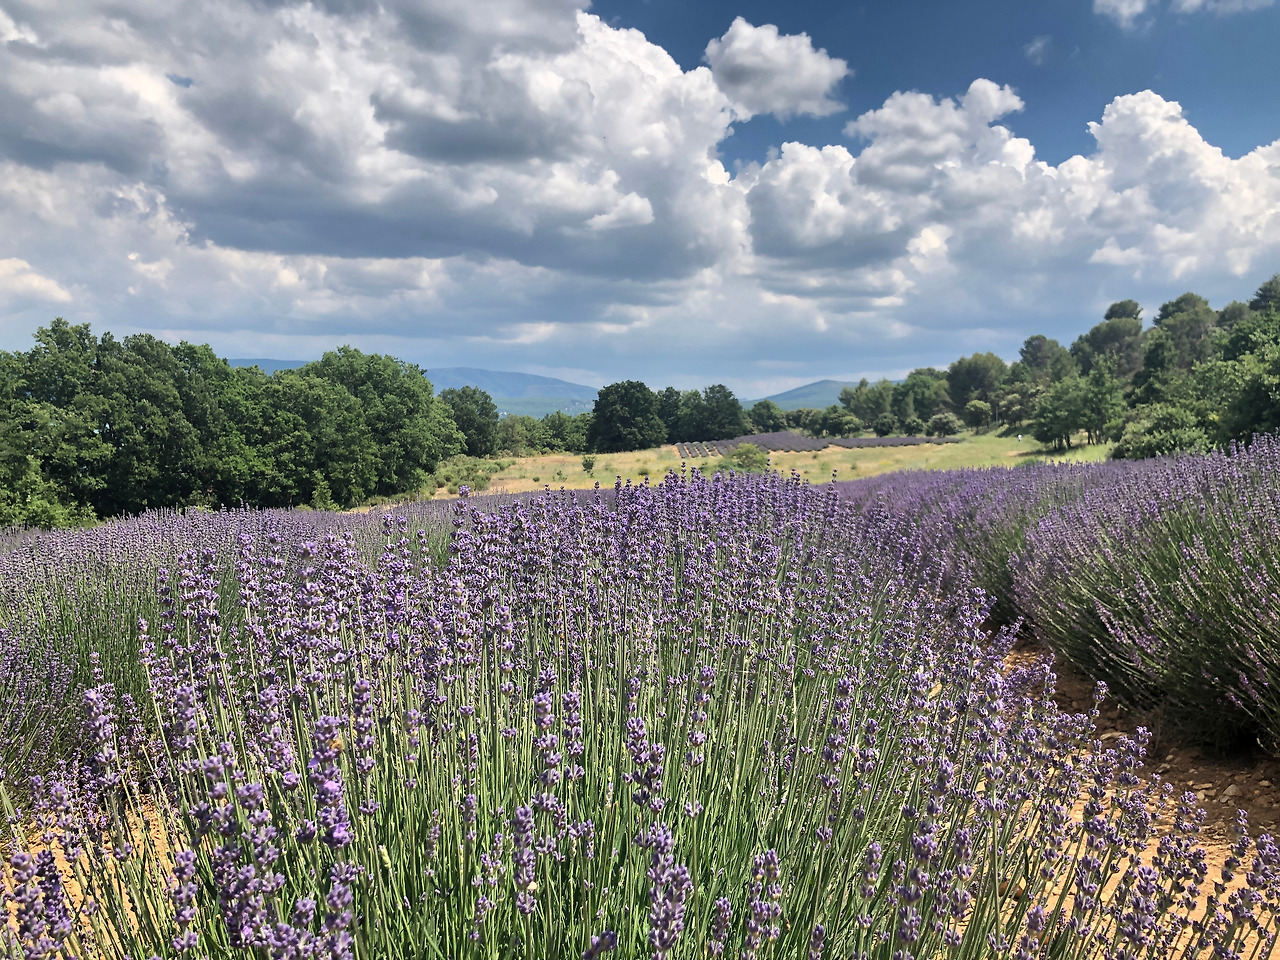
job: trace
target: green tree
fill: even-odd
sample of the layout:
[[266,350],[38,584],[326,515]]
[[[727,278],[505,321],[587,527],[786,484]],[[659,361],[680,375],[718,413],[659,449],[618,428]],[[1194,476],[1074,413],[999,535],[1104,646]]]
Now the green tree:
[[768,466],[768,455],[766,451],[753,443],[740,443],[734,447],[726,459],[736,472],[760,473],[766,470]]
[[956,409],[963,410],[971,400],[977,400],[992,403],[1008,373],[1008,367],[1002,359],[993,353],[988,352],[960,358],[952,363],[948,369],[947,382],[951,401]]
[[498,451],[515,456],[526,456],[549,449],[551,445],[541,422],[532,416],[511,414],[500,419],[497,426],[495,443]]
[[811,408],[802,408],[785,412],[786,421],[788,429],[806,432],[813,436],[818,437],[822,435],[824,421],[826,417],[826,410]]
[[702,402],[705,437],[700,439],[714,440],[735,438],[751,432],[749,424],[740,403],[732,391],[723,384],[714,384],[705,388],[702,393]]
[[948,411],[936,414],[926,423],[925,431],[926,435],[939,437],[954,436],[963,428],[963,422],[953,413]]
[[1037,407],[1031,428],[1032,435],[1043,444],[1050,444],[1056,449],[1067,449],[1071,447],[1074,434],[1083,427],[1084,412],[1083,408],[1084,392],[1080,380],[1074,377],[1053,384],[1041,399]]
[[1082,380],[1081,411],[1081,427],[1087,431],[1089,443],[1100,443],[1111,437],[1116,425],[1122,418],[1125,410],[1122,384],[1115,374],[1115,360],[1108,356],[1100,362],[1095,362],[1087,377]]
[[760,433],[767,433],[785,430],[787,426],[785,414],[773,400],[763,399],[753,405],[748,416],[755,432]]
[[867,379],[863,377],[856,386],[843,388],[839,396],[840,404],[847,410],[864,423],[871,423],[882,414],[891,413],[894,386],[888,379],[882,379],[873,384],[869,383]]
[[301,375],[322,378],[341,386],[359,402],[371,437],[379,451],[374,492],[385,495],[418,489],[439,462],[462,451],[466,440],[454,421],[448,406],[434,397],[431,384],[420,367],[385,355],[365,354],[347,345],[298,370]]
[[1248,305],[1251,310],[1260,313],[1271,310],[1280,311],[1280,273],[1276,273],[1262,284],[1257,290]]
[[461,387],[442,390],[438,399],[448,406],[454,422],[464,438],[464,452],[470,457],[488,457],[497,451],[497,435],[499,418],[497,406],[487,392],[475,386],[465,385]]
[[1233,301],[1218,312],[1217,323],[1219,330],[1228,333],[1240,324],[1250,322],[1257,314],[1247,304],[1240,301]]
[[1020,350],[1020,361],[1026,368],[1032,380],[1042,384],[1056,383],[1076,374],[1077,370],[1076,363],[1070,352],[1054,339],[1038,334],[1027,338]]
[[835,437],[849,437],[858,435],[864,428],[863,423],[855,416],[840,406],[832,405],[824,410],[820,426],[820,435]]
[[1032,418],[1045,388],[1029,379],[1022,364],[1016,363],[1010,367],[1010,376],[998,393],[996,398],[1001,420],[1010,425],[1019,425]]
[[979,429],[987,427],[991,424],[993,417],[992,405],[982,400],[971,400],[964,408],[963,417],[966,424],[972,428]]
[[903,382],[892,387],[890,410],[901,422],[916,416],[926,420],[934,414],[950,407],[950,396],[945,372],[934,368],[920,368],[910,372]]
[[1128,300],[1112,304],[1107,311],[1105,319],[1073,342],[1070,352],[1078,364],[1081,373],[1087,375],[1096,363],[1109,357],[1115,363],[1115,375],[1127,382],[1142,365],[1142,322],[1140,318],[1141,309],[1135,301]]
[[1140,416],[1126,426],[1120,439],[1112,453],[1113,457],[1123,459],[1139,459],[1185,451],[1202,451],[1211,447],[1210,437],[1193,411],[1184,407],[1166,403],[1155,403],[1143,409]]
[[891,413],[886,412],[878,416],[872,423],[872,431],[879,437],[885,437],[893,434],[897,426],[897,422]]
[[682,392],[673,386],[668,386],[658,393],[658,414],[666,429],[668,442],[682,442],[686,440],[683,434],[682,413]]
[[590,414],[585,413],[571,416],[561,411],[554,411],[539,420],[541,433],[546,447],[552,450],[579,452],[587,450],[587,433],[590,422]]
[[199,501],[212,481],[201,435],[187,417],[183,399],[192,389],[169,345],[147,334],[133,335],[120,342],[107,333],[99,343],[96,387],[100,436],[113,450],[104,467],[102,487],[94,494],[94,509],[103,517]]
[[1164,370],[1185,374],[1197,364],[1211,358],[1215,352],[1218,315],[1204,298],[1189,292],[1162,305],[1154,321],[1156,327],[1166,342],[1161,360]]
[[325,495],[321,481],[329,488],[328,495],[337,506],[345,508],[357,504],[375,492],[382,453],[365,419],[362,403],[339,383],[301,370],[281,370],[269,379],[264,390],[261,434],[254,438],[261,451],[263,470],[257,478],[254,502],[268,507],[310,503]]
[[592,450],[598,452],[616,452],[651,448],[662,444],[666,437],[666,429],[658,413],[658,396],[643,383],[638,381],[623,381],[606,386],[599,391],[594,407],[588,440]]

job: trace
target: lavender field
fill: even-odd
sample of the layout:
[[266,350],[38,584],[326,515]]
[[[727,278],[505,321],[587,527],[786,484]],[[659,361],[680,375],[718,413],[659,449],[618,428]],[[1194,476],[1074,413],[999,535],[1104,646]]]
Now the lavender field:
[[1143,769],[1146,737],[1098,741],[1091,717],[1057,709],[1047,661],[1013,669],[1007,655],[1022,631],[1130,697],[1178,716],[1213,708],[1219,737],[1277,741],[1278,716],[1269,681],[1275,633],[1280,446],[1260,439],[1246,452],[1146,463],[889,476],[816,488],[782,476],[670,475],[660,483],[601,492],[419,504],[394,516],[271,511],[153,514],[80,532],[10,535],[1,562],[0,791],[13,835],[3,871],[8,924],[0,949],[15,957],[690,958],[1264,957],[1272,953],[1280,901],[1280,848],[1242,820],[1225,866],[1211,872],[1198,836],[1205,813]]

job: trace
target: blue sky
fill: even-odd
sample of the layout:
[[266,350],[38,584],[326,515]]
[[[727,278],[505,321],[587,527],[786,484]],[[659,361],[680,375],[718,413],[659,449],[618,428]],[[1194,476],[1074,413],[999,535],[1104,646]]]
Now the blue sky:
[[1235,14],[1175,13],[1165,4],[1153,4],[1127,29],[1081,0],[1008,0],[974,3],[907,0],[891,3],[769,2],[689,3],[678,0],[602,0],[590,8],[613,26],[640,28],[651,41],[664,47],[687,71],[702,63],[707,38],[721,34],[736,15],[756,24],[773,23],[785,34],[807,33],[817,46],[848,62],[853,72],[839,87],[839,98],[849,109],[832,117],[780,123],[767,115],[740,126],[722,149],[731,160],[753,161],[788,138],[811,142],[839,142],[847,117],[879,106],[896,90],[919,90],[940,96],[961,94],[978,75],[1015,87],[1027,107],[1005,125],[1035,145],[1038,158],[1055,164],[1094,147],[1086,125],[1114,95],[1150,88],[1181,104],[1185,115],[1207,140],[1234,158],[1276,138],[1280,80],[1276,46],[1280,33],[1280,7],[1265,7]]
[[1271,0],[1048,0],[1030,3],[787,4],[603,0],[585,9],[573,0],[317,0],[311,4],[218,0],[181,8],[154,0],[0,1],[0,348],[19,349],[55,314],[105,330],[208,342],[225,355],[307,359],[341,343],[392,353],[428,367],[462,365],[542,373],[596,385],[628,377],[684,387],[722,382],[751,397],[826,377],[892,376],[988,348],[1010,358],[1032,332],[1069,341],[1099,319],[1109,301],[1136,297],[1150,314],[1188,288],[1223,306],[1280,270],[1280,7]]

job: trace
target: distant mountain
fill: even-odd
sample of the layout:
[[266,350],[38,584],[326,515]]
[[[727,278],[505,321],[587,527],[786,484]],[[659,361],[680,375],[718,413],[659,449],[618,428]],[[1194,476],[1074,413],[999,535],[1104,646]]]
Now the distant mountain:
[[[831,405],[839,403],[839,394],[844,387],[855,387],[856,383],[826,379],[807,384],[766,398],[772,401],[783,410],[793,410],[805,408],[824,409]],[[756,400],[743,404],[748,409]]]
[[508,399],[522,398],[531,399],[562,398],[587,402],[589,406],[594,403],[597,392],[595,388],[554,378],[515,372],[494,371],[467,367],[444,367],[440,368],[428,368],[427,375],[436,391],[468,385],[478,387],[496,399],[500,397]]
[[[464,367],[428,368],[427,376],[437,394],[444,389],[455,389],[465,386],[479,387],[491,396],[501,413],[540,417],[558,410],[573,414],[592,411],[597,392],[595,388],[550,377],[513,372]],[[270,374],[282,369],[296,369],[308,361],[232,358],[227,361],[237,367],[258,366],[266,373]]]

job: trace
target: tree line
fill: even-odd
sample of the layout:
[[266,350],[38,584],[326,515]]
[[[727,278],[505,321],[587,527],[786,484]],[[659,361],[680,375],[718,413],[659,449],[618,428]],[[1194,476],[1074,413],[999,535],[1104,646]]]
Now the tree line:
[[257,368],[235,368],[205,345],[169,344],[145,333],[118,339],[58,320],[36,333],[29,352],[0,352],[0,523],[60,526],[159,507],[236,505],[341,507],[428,488],[445,460],[563,451],[605,453],[789,429],[820,436],[954,434],[964,427],[1026,429],[1040,442],[1063,449],[1078,441],[1115,443],[1115,457],[1145,457],[1183,450],[1200,450],[1280,429],[1280,277],[1277,273],[1250,298],[1216,309],[1190,291],[1162,305],[1148,328],[1136,300],[1113,302],[1101,320],[1067,347],[1041,334],[1028,337],[1012,364],[989,351],[959,358],[944,369],[920,367],[898,382],[864,380],[841,391],[839,402],[824,409],[783,410],[767,399],[746,410],[727,386],[654,390],[636,380],[602,387],[591,414],[501,417],[491,396],[471,386],[434,393],[423,369],[392,357],[342,347],[303,367],[267,375]]
[[1141,305],[1131,299],[1110,304],[1102,320],[1067,346],[1041,334],[1026,339],[1012,364],[989,351],[959,358],[944,369],[919,367],[898,383],[885,379],[843,388],[838,404],[822,409],[782,410],[770,400],[761,400],[745,412],[724,386],[682,393],[671,388],[658,392],[632,380],[602,388],[586,440],[598,450],[638,449],[664,442],[719,439],[749,433],[792,429],[818,436],[854,436],[869,430],[878,435],[953,435],[962,429],[1025,428],[1039,441],[1058,449],[1071,447],[1082,434],[1086,443],[1115,443],[1114,456],[1138,458],[1186,450],[1202,450],[1280,429],[1280,277],[1278,273],[1256,290],[1252,298],[1214,310],[1206,299],[1190,291],[1162,305],[1148,328],[1143,322]]
[[466,443],[444,394],[437,398],[420,368],[388,356],[369,355],[346,346],[300,368],[267,375],[257,367],[235,368],[205,345],[170,345],[145,333],[119,339],[59,320],[37,332],[31,351],[0,354],[0,524],[59,526],[159,507],[235,505],[341,507],[418,488],[441,461],[462,451]]

